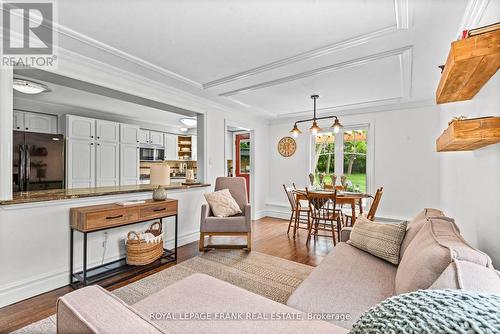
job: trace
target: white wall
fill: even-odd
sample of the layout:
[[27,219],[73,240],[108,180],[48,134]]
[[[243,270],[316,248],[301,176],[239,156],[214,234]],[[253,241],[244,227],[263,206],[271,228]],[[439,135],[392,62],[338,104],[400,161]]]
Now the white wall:
[[[374,188],[384,186],[384,193],[377,215],[386,218],[407,219],[413,216],[424,207],[439,207],[439,157],[435,150],[435,140],[439,133],[439,114],[436,107],[402,110],[396,110],[338,117],[343,125],[370,123],[372,131],[369,140],[373,140],[374,148],[374,170],[372,183]],[[269,157],[270,162],[269,189],[269,195],[267,205],[268,214],[279,217],[284,217],[283,212],[290,212],[282,185],[294,182],[299,186],[308,185],[307,176],[309,172],[309,161],[308,152],[309,138],[306,125],[302,126],[303,134],[297,138],[297,151],[291,158],[284,158],[277,152],[277,144],[280,138],[288,135],[293,124],[292,120],[270,125],[270,134]],[[325,131],[332,121],[319,123]]]
[[[442,208],[449,215],[455,218],[465,238],[472,244],[490,255],[496,268],[500,268],[500,150],[500,144],[495,144],[474,151],[464,152],[446,152],[440,153],[441,167],[441,178],[440,183]],[[469,101],[445,104],[441,105],[440,118],[440,125],[442,129],[446,128],[448,122],[452,117],[463,115],[470,118],[484,116],[500,116],[500,76],[498,72],[481,90],[473,99]]]

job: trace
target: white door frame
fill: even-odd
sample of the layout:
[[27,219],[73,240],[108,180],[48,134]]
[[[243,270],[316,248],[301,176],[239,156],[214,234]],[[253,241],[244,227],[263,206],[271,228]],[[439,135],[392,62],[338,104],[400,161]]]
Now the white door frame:
[[[250,196],[249,201],[252,206],[251,214],[252,218],[255,216],[255,151],[255,130],[249,128],[243,124],[225,118],[224,123],[224,152],[223,156],[224,164],[224,175],[228,174],[226,157],[227,143],[227,137],[228,127],[235,127],[241,129],[241,132],[250,133],[250,179],[249,192]],[[235,156],[234,145],[235,144],[231,143],[231,147],[233,150],[233,161],[237,158]],[[235,165],[233,162],[233,170],[235,169]],[[234,140],[234,133],[232,137]],[[232,174],[235,175],[235,173]]]

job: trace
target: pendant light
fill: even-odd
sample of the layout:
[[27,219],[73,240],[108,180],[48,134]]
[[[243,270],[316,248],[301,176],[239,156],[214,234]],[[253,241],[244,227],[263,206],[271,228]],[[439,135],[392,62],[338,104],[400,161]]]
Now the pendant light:
[[310,133],[314,135],[323,130],[318,126],[317,122],[318,120],[335,118],[334,122],[331,127],[333,128],[333,133],[338,133],[342,126],[337,116],[316,117],[316,102],[320,95],[316,95],[311,95],[311,99],[313,99],[313,118],[296,121],[291,131],[290,131],[294,137],[296,137],[303,132],[298,128],[298,123],[313,121],[312,125],[309,129]]

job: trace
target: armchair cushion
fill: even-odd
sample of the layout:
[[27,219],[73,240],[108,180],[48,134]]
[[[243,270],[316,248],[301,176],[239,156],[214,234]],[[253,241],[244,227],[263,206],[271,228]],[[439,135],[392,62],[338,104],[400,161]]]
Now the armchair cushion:
[[249,224],[246,224],[246,217],[241,215],[237,216],[227,217],[207,217],[201,224],[200,232],[250,232]]
[[223,189],[216,192],[205,194],[205,197],[213,213],[217,217],[227,217],[242,213],[242,211],[228,189]]

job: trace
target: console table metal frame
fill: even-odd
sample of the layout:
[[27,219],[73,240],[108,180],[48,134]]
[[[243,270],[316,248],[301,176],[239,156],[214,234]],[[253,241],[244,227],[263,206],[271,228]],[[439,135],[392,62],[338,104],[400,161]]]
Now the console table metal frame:
[[[139,221],[132,222],[90,231],[81,231],[70,225],[70,285],[75,289],[85,286],[89,284],[93,284],[116,275],[129,271],[132,273],[112,282],[111,284],[118,283],[140,274],[159,267],[168,263],[172,263],[177,261],[178,240],[178,214],[176,213],[152,219],[151,218]],[[125,226],[142,223],[153,220],[159,219],[163,230],[163,218],[175,217],[175,225],[174,250],[164,249],[164,253],[161,258],[148,265],[140,266],[126,265],[126,257],[91,268],[87,268],[87,235],[91,233],[103,231]],[[83,270],[76,273],[73,272],[74,260],[73,262],[74,246],[74,230],[83,234]],[[105,267],[111,267],[107,271]],[[92,271],[97,271],[93,275]],[[120,263],[125,261],[125,264]]]

